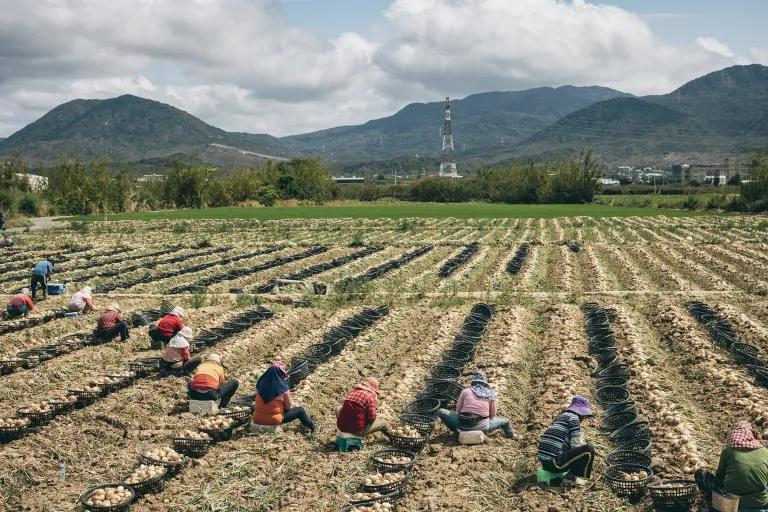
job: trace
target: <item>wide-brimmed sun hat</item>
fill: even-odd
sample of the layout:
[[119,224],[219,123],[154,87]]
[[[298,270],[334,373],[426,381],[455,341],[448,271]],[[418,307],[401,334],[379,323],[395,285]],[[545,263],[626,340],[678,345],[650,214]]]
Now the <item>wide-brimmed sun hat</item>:
[[590,406],[590,402],[586,397],[582,396],[574,396],[569,406],[566,410],[574,413],[580,416],[587,417],[593,416],[593,412]]

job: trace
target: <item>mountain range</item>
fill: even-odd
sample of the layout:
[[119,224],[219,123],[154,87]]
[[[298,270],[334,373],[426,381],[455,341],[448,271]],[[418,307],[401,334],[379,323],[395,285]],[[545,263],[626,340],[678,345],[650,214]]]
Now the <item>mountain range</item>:
[[[637,97],[604,87],[544,87],[520,91],[479,93],[451,102],[453,129],[458,161],[466,163],[492,163],[511,159],[574,154],[590,147],[605,162],[698,160],[736,154],[747,154],[768,145],[768,67],[759,65],[735,66],[700,77],[665,95]],[[106,157],[115,162],[131,162],[145,167],[161,166],[173,159],[187,157],[223,167],[254,166],[266,161],[301,156],[318,156],[337,166],[359,167],[366,162],[410,159],[432,161],[439,153],[444,101],[409,104],[395,114],[354,126],[342,126],[305,134],[284,137],[224,131],[170,105],[130,95],[104,100],[73,100],[59,106],[0,142],[0,156],[19,156],[36,166],[45,166],[64,156],[76,156],[88,159]]]

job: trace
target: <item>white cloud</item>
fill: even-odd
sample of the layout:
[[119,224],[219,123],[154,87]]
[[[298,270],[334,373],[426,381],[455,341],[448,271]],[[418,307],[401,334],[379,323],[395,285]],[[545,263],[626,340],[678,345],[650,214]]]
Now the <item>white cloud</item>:
[[751,48],[750,53],[753,62],[765,65],[768,65],[768,48]]
[[696,39],[696,43],[705,50],[727,58],[735,58],[735,54],[731,50],[728,45],[712,37],[700,37]]
[[375,37],[349,33],[330,39],[290,25],[283,16],[279,0],[42,0],[34,2],[0,1],[0,136],[8,135],[64,101],[80,97],[103,98],[130,93],[174,104],[221,128],[280,135],[355,123],[392,113],[406,103],[489,90],[504,90],[546,85],[604,85],[639,94],[667,92],[697,76],[742,61],[768,62],[768,50],[755,48],[747,59],[737,56],[724,42],[704,36],[684,46],[663,43],[641,16],[615,7],[575,0],[394,0],[387,11],[383,27]]

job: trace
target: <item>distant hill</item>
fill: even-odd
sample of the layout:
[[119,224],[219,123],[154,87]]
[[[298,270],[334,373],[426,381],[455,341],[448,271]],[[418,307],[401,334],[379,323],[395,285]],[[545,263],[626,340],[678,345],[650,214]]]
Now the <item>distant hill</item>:
[[[65,156],[76,156],[88,159],[107,157],[116,162],[129,162],[166,157],[173,154],[204,152],[214,143],[224,146],[237,146],[233,153],[243,150],[264,153],[271,151],[281,151],[281,145],[277,138],[266,135],[230,133],[207,124],[186,112],[166,104],[130,95],[104,100],[74,100],[58,106],[39,119],[0,142],[0,154],[18,154],[38,165],[45,165]],[[264,161],[259,156],[253,161]]]
[[[452,125],[458,158],[464,159],[492,155],[505,147],[510,147],[567,114],[596,102],[611,98],[629,96],[625,93],[602,87],[582,87],[564,86],[557,88],[544,87],[520,91],[479,93],[459,100],[452,100]],[[366,122],[361,125],[338,127],[311,133],[281,138],[293,151],[302,154],[321,155],[331,160],[343,162],[353,162],[390,159],[405,156],[436,157],[439,152],[444,102],[411,103],[391,116]]]
[[729,67],[694,80],[668,94],[635,98],[615,98],[594,104],[565,116],[519,144],[509,155],[513,156],[569,154],[591,148],[605,161],[620,161],[632,158],[653,159],[657,161],[705,160],[731,154],[744,154],[768,146],[768,67],[759,65]]
[[[454,135],[457,158],[461,165],[497,163],[513,159],[570,155],[591,148],[606,163],[627,161],[657,163],[713,159],[728,155],[743,155],[768,146],[768,66],[734,66],[693,80],[667,95],[636,97],[603,87],[545,87],[513,92],[487,92],[452,101]],[[106,100],[74,100],[58,106],[34,122],[0,142],[0,156],[20,156],[41,167],[67,155],[93,159],[107,156],[114,162],[130,162],[135,169],[169,166],[171,161],[200,162],[226,168],[262,165],[265,161],[298,156],[320,157],[342,171],[366,173],[433,170],[439,151],[444,102],[411,103],[393,115],[353,126],[342,126],[310,133],[279,138],[264,134],[226,132],[172,106],[134,96],[126,95]]]

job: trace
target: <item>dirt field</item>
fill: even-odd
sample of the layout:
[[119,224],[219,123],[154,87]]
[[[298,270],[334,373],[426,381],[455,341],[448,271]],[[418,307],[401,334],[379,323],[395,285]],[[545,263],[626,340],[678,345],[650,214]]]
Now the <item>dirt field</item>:
[[[635,504],[611,493],[602,474],[614,445],[600,425],[606,415],[597,401],[596,358],[585,324],[585,303],[595,303],[609,312],[617,357],[627,367],[629,396],[635,401],[639,421],[649,421],[653,470],[662,478],[690,478],[694,468],[716,466],[725,433],[738,419],[747,418],[768,431],[767,388],[721,344],[713,344],[713,331],[686,308],[688,301],[700,301],[743,342],[768,352],[768,219],[761,217],[689,217],[509,219],[210,220],[94,223],[83,227],[19,234],[16,239],[27,251],[0,250],[0,284],[7,295],[26,284],[33,264],[48,254],[58,260],[54,281],[68,283],[70,293],[83,284],[93,285],[98,309],[119,301],[127,315],[160,308],[162,299],[187,308],[186,322],[197,332],[231,326],[230,320],[260,304],[274,314],[224,336],[213,346],[200,346],[200,354],[221,353],[229,374],[242,382],[237,396],[253,395],[257,376],[276,358],[289,362],[347,320],[370,314],[363,309],[387,305],[388,313],[372,320],[293,388],[294,402],[305,407],[318,424],[317,435],[308,438],[297,424],[285,425],[272,435],[248,435],[242,427],[165,482],[164,489],[136,501],[130,509],[138,512],[338,511],[370,473],[369,456],[390,445],[379,433],[358,452],[335,453],[335,411],[351,386],[368,374],[380,378],[380,413],[394,424],[417,395],[477,304],[493,304],[495,311],[457,382],[466,386],[474,368],[485,369],[499,396],[499,414],[511,418],[517,437],[511,441],[496,433],[479,446],[462,446],[439,421],[417,458],[397,511],[652,511],[649,497]],[[0,444],[0,511],[70,511],[78,509],[78,495],[94,485],[121,481],[147,449],[169,445],[180,431],[197,428],[198,418],[186,411],[186,379],[148,374],[82,408],[55,417],[48,425],[30,428],[22,438]],[[0,379],[0,418],[13,417],[19,408],[63,394],[92,378],[126,370],[126,362],[160,355],[151,349],[146,327],[134,327],[129,341],[83,346],[26,369],[5,370]],[[600,452],[592,484],[583,490],[527,488],[526,481],[537,468],[536,439],[575,393],[591,397],[598,415],[585,425],[586,437]],[[3,319],[0,328],[0,367],[18,352],[58,342],[67,334],[92,331],[96,317],[56,318],[52,314],[36,325]],[[328,295],[305,294],[296,288],[258,295],[255,289],[287,276],[330,285]],[[478,247],[444,278],[437,272],[473,241]],[[68,295],[38,302],[42,312],[66,306]],[[507,265],[524,243],[529,251],[513,274]]]

